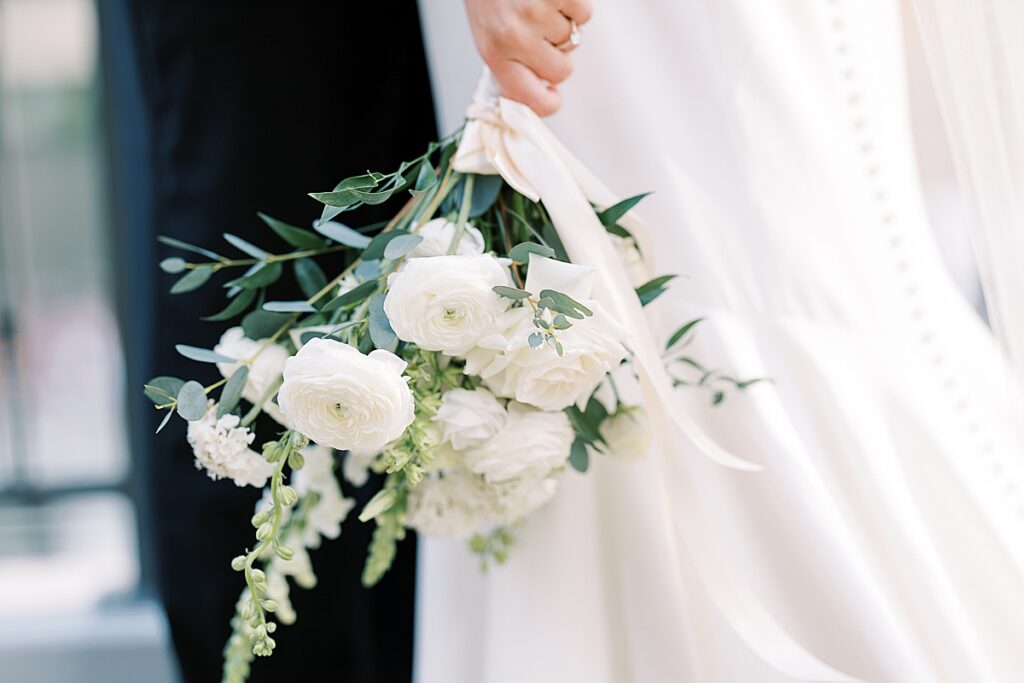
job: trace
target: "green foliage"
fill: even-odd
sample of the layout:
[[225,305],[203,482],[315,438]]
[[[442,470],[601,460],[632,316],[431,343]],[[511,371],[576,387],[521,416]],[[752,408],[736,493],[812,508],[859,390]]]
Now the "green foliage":
[[179,354],[189,359],[200,362],[213,363],[219,363],[223,362],[232,363],[237,360],[207,349],[181,344],[177,344],[175,348]]
[[376,294],[370,299],[369,308],[369,333],[375,347],[381,349],[393,351],[397,348],[398,339],[384,311],[383,307],[385,294]]
[[218,404],[218,417],[222,416],[229,413],[235,409],[239,402],[249,374],[249,367],[246,365],[240,365],[232,374],[223,387]]
[[189,271],[182,277],[174,283],[170,290],[170,294],[180,294],[196,290],[206,283],[213,274],[213,268],[202,266]]
[[356,249],[363,249],[370,244],[370,238],[347,226],[341,223],[331,221],[318,223],[315,229],[320,233],[333,241],[348,247]]
[[264,304],[262,308],[266,311],[281,313],[314,313],[318,311],[314,306],[306,301],[271,301]]
[[156,405],[166,405],[174,402],[181,388],[185,382],[179,378],[167,376],[158,376],[148,381],[144,386],[144,394]]
[[246,337],[253,340],[259,340],[271,337],[284,325],[291,319],[287,314],[276,313],[262,310],[255,310],[244,317],[242,321],[243,332]]
[[356,304],[364,300],[379,287],[379,283],[376,279],[367,282],[363,282],[347,292],[329,301],[321,310],[325,313]]
[[263,259],[270,255],[266,251],[241,238],[230,233],[223,233],[223,238],[238,249],[251,256],[258,259]]
[[496,286],[492,288],[494,292],[500,296],[514,300],[520,300],[527,299],[532,295],[528,292],[521,289],[504,286]]
[[423,241],[423,237],[419,235],[409,234],[400,234],[388,241],[384,248],[383,253],[384,258],[391,260],[396,260],[405,256],[419,245]]
[[598,218],[605,227],[613,226],[624,216],[642,200],[652,193],[647,192],[623,200],[599,213]]
[[637,288],[636,291],[638,298],[640,299],[641,305],[645,306],[653,301],[663,293],[667,291],[666,284],[677,276],[675,275],[665,275],[653,279]]
[[308,298],[312,297],[327,285],[328,280],[325,274],[318,264],[312,258],[304,258],[295,261],[293,267],[295,274],[296,280],[303,294]]
[[291,225],[262,213],[257,213],[258,217],[266,224],[283,240],[295,248],[306,250],[316,250],[323,249],[327,246],[326,242],[315,234],[307,230]]
[[589,464],[589,454],[585,443],[582,438],[577,437],[572,444],[569,460],[570,465],[576,470],[582,473],[587,471]]
[[201,419],[205,415],[207,401],[204,387],[199,383],[195,381],[188,381],[183,384],[176,398],[176,411],[182,418],[188,421],[193,421]]
[[223,285],[226,287],[239,287],[245,289],[261,288],[269,286],[279,280],[283,273],[283,268],[280,262],[275,261],[273,262],[264,262],[256,265],[241,277],[232,280]]
[[207,321],[225,321],[237,316],[249,308],[255,299],[257,294],[258,290],[254,289],[241,289],[229,302],[227,306],[218,313],[210,316],[203,317],[202,320]]
[[523,242],[518,244],[509,251],[509,258],[518,263],[526,265],[529,261],[529,254],[535,254],[544,257],[550,258],[555,256],[555,251],[551,247],[531,242]]
[[688,333],[704,320],[703,318],[697,318],[686,323],[673,333],[667,341],[665,346],[666,350],[670,350],[677,344],[681,342]]

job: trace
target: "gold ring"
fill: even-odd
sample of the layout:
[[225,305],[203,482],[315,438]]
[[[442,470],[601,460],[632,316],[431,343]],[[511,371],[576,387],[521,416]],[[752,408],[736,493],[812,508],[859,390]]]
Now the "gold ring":
[[581,33],[578,25],[574,20],[570,20],[571,24],[571,31],[569,37],[563,42],[555,46],[556,48],[565,52],[571,51],[580,45],[581,41]]

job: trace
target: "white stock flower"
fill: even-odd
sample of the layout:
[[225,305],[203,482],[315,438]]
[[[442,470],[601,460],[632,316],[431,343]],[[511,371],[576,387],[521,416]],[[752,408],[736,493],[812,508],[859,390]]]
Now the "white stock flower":
[[558,485],[557,480],[551,477],[535,477],[531,476],[497,483],[488,484],[486,488],[499,521],[508,527],[524,519],[551,500],[557,491]]
[[564,351],[561,356],[547,344],[534,349],[528,340],[535,331],[532,309],[523,307],[509,309],[494,325],[498,332],[479,340],[476,347],[466,354],[465,374],[479,376],[497,396],[515,399],[546,411],[560,411],[574,404],[583,405],[609,372],[613,371],[627,355],[622,342],[626,334],[597,302],[589,299],[593,269],[531,255],[526,289],[536,294],[545,289],[551,289],[572,297],[592,310],[593,315],[580,320],[573,320],[570,328],[556,333]]
[[414,402],[407,378],[402,375],[407,363],[392,353],[378,349],[365,356],[352,346],[328,339],[312,339],[285,363],[284,381],[279,391],[278,400],[283,413],[291,426],[317,443],[340,450],[378,450],[401,435],[414,419]]
[[476,448],[465,450],[464,455],[465,466],[475,473],[483,475],[488,482],[498,482],[520,477],[543,477],[568,460],[575,436],[575,432],[567,416],[562,412],[549,412],[539,411],[512,401],[508,407],[508,419],[505,425],[495,436]]
[[210,400],[203,418],[188,423],[187,439],[195,454],[197,468],[205,469],[211,479],[230,478],[238,486],[250,485],[262,488],[273,471],[274,466],[249,447],[256,435],[247,428],[239,427],[240,417],[230,414],[217,418],[217,404]]
[[[450,246],[456,232],[456,223],[443,218],[436,218],[417,228],[412,232],[424,238],[409,254],[410,258],[443,256],[449,253]],[[484,237],[478,229],[467,223],[463,234],[457,247],[456,254],[463,255],[478,255],[484,253]]]
[[306,547],[315,548],[320,547],[320,536],[330,539],[337,539],[341,532],[341,525],[355,504],[353,499],[344,497],[334,472],[334,460],[332,450],[322,446],[310,446],[302,451],[305,461],[304,466],[293,474],[293,487],[300,496],[310,492],[316,493],[318,497],[316,504],[309,510],[303,537],[303,543]]
[[351,450],[344,456],[343,467],[343,475],[346,480],[354,486],[359,487],[364,486],[369,477],[370,469],[379,454],[377,450],[369,451],[359,451]]
[[285,574],[281,571],[272,570],[266,572],[267,586],[267,597],[277,603],[278,607],[275,613],[275,617],[281,624],[290,625],[296,621],[297,615],[290,600],[290,589]]
[[480,477],[461,470],[446,473],[443,477],[426,478],[409,493],[406,524],[424,535],[468,538],[476,533],[486,531],[498,521],[493,506]]
[[[254,405],[262,398],[281,375],[285,363],[291,354],[282,344],[270,343],[260,351],[266,340],[255,341],[245,337],[242,328],[236,326],[225,331],[219,342],[214,348],[214,352],[239,361],[252,359],[242,397]],[[278,407],[271,401],[269,396],[263,406],[263,410],[281,425],[285,423]],[[215,364],[223,377],[229,378],[239,366],[239,362],[224,362]]]
[[642,408],[636,407],[622,409],[602,422],[600,428],[600,434],[606,443],[601,449],[624,461],[633,461],[638,460],[646,456],[652,445],[648,416]]
[[442,397],[441,405],[434,419],[441,428],[443,438],[459,451],[479,445],[494,436],[504,425],[507,419],[506,409],[488,389],[479,388],[472,390],[458,388],[447,391]]
[[384,302],[384,310],[397,336],[404,341],[413,343],[426,350],[443,352],[448,355],[463,355],[484,335],[490,333],[493,325],[509,305],[510,301],[494,293],[493,286],[509,284],[507,272],[494,257],[487,255],[464,256],[453,255],[410,259],[402,270],[389,276],[389,289]]

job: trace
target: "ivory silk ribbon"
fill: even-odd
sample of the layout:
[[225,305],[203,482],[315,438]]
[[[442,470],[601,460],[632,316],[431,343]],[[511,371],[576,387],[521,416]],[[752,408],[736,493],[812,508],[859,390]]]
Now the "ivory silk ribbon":
[[[658,477],[665,490],[666,514],[672,519],[677,553],[681,547],[719,611],[744,642],[766,662],[793,679],[807,681],[856,681],[823,663],[787,634],[743,580],[740,570],[722,556],[711,525],[702,521],[692,474],[684,458],[672,457],[673,447],[688,446],[724,466],[747,471],[761,470],[760,466],[737,457],[714,442],[691,418],[676,393],[625,267],[591,206],[607,207],[616,202],[615,195],[582,165],[527,106],[499,96],[491,74],[485,69],[467,113],[467,120],[452,168],[463,173],[498,174],[518,192],[544,204],[572,262],[596,268],[598,274],[595,298],[630,332],[627,344],[632,352],[656,446],[658,464],[666,476]],[[632,232],[644,254],[651,254],[644,225],[630,214],[619,221]]]

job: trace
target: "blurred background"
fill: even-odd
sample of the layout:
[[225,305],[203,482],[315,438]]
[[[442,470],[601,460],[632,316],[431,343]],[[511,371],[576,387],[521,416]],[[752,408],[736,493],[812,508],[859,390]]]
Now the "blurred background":
[[[127,265],[114,261],[108,166],[110,153],[104,128],[98,0],[0,0],[0,663],[0,683],[90,681],[177,681],[165,618],[153,595],[152,550],[146,541],[146,514],[124,417],[126,401],[143,401],[138,387],[125,387],[126,350],[119,339],[114,271]],[[929,207],[951,266],[968,295],[980,302],[951,165],[922,61],[911,48],[908,58],[918,149]],[[427,14],[430,21],[445,23],[446,43],[426,45],[432,64],[458,62],[466,78],[434,85],[440,102],[459,101],[447,92],[450,88],[469,97],[479,69],[459,1]],[[446,132],[459,124],[462,111],[438,111],[439,122]]]
[[124,357],[115,317],[112,256],[99,73],[97,8],[91,0],[0,0],[0,663],[2,682],[175,680],[163,615],[150,596],[148,557],[140,523],[124,416]]

